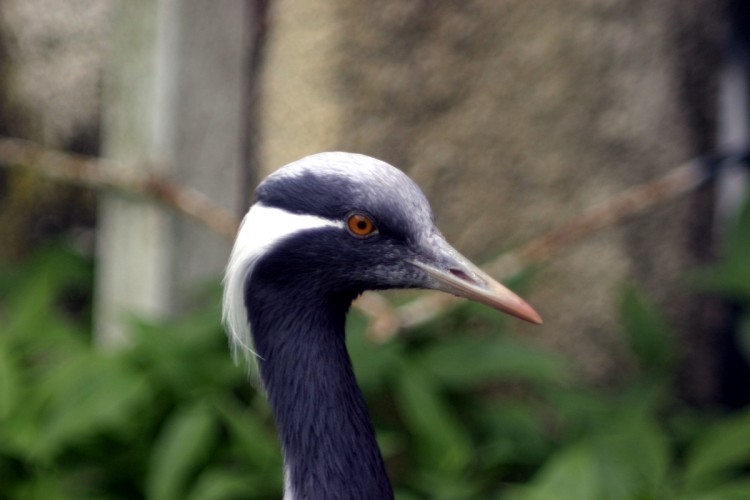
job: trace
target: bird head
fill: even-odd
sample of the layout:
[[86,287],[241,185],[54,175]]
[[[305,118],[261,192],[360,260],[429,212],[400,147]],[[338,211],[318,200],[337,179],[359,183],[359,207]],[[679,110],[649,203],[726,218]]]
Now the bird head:
[[522,299],[478,268],[451,246],[437,228],[429,203],[419,187],[400,170],[382,161],[359,154],[334,152],[312,155],[287,165],[266,178],[256,189],[256,201],[244,219],[231,255],[224,282],[224,319],[236,348],[249,348],[250,344],[247,309],[255,306],[248,298],[248,290],[261,289],[265,292],[292,299],[345,297],[349,300],[365,290],[401,288],[419,288],[439,290],[482,303],[533,323],[541,323],[541,317]]

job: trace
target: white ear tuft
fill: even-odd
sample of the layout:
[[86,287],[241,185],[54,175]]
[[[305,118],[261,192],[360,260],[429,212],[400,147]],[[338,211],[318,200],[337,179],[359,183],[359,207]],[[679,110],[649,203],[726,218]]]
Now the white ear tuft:
[[222,317],[236,362],[241,356],[250,361],[259,356],[253,349],[252,339],[245,300],[245,287],[252,274],[253,269],[258,260],[266,253],[273,250],[274,246],[288,237],[301,231],[329,226],[344,228],[343,221],[333,220],[311,215],[297,214],[278,208],[266,206],[257,202],[245,216],[240,227],[223,280],[224,288]]

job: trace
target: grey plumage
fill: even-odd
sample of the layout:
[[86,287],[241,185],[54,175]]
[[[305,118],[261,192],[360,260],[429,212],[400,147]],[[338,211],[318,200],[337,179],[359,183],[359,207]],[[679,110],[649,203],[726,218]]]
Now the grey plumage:
[[428,201],[416,184],[398,169],[371,157],[347,153],[322,153],[294,162],[268,177],[256,190],[256,201],[243,222],[225,275],[224,318],[235,351],[248,353],[252,348],[259,359],[260,372],[277,422],[285,458],[288,499],[381,499],[393,496],[363,398],[355,380],[345,345],[344,319],[352,300],[365,290],[393,288],[433,288],[469,298],[540,324],[540,316],[525,302],[488,276],[454,250],[437,229]]

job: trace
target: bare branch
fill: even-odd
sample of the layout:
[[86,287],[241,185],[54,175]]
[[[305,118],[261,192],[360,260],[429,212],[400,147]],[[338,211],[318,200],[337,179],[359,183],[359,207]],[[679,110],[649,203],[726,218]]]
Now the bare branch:
[[[144,175],[134,168],[104,159],[67,153],[46,148],[28,141],[0,137],[0,164],[24,166],[53,179],[98,189],[111,189],[122,193],[154,198],[167,206],[200,222],[224,237],[234,240],[239,222],[234,216],[194,189],[176,184],[159,175]],[[698,160],[693,160],[650,182],[636,186],[604,202],[581,213],[554,229],[503,255],[483,266],[487,272],[501,279],[512,277],[530,266],[537,265],[553,257],[564,249],[581,241],[597,231],[617,224],[630,217],[690,192],[706,180],[706,172]],[[379,294],[367,293],[354,303],[370,320],[369,336],[382,341],[388,339],[401,329],[413,327],[428,321],[451,309],[459,301],[452,296],[440,293],[428,293],[402,306],[394,307]]]
[[[565,248],[578,243],[597,231],[617,224],[628,218],[692,191],[705,181],[707,173],[699,161],[695,160],[686,163],[650,182],[636,186],[604,202],[581,213],[549,232],[544,234],[482,266],[490,274],[500,279],[507,279],[534,265],[538,265],[558,254]],[[367,315],[373,318],[368,333],[372,338],[381,341],[388,339],[401,329],[414,327],[424,323],[446,312],[459,302],[457,298],[441,293],[431,292],[400,307],[388,307],[388,303],[363,296],[357,304]]]
[[144,175],[134,168],[105,159],[68,153],[46,148],[32,142],[9,138],[0,138],[0,163],[7,166],[18,166],[36,171],[52,179],[97,189],[109,189],[126,194],[133,194],[156,199],[165,205],[204,224],[216,232],[230,239],[235,237],[239,223],[233,215],[217,205],[197,190],[176,184],[164,177],[154,174]]

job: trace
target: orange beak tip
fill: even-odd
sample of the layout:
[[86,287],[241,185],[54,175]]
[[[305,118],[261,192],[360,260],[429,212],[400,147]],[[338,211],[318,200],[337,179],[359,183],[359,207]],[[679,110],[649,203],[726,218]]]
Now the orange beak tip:
[[533,324],[539,325],[543,324],[543,320],[540,314],[532,307],[527,303],[521,299],[519,299],[523,302],[516,307],[511,310],[508,310],[509,313],[521,319]]

